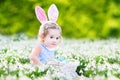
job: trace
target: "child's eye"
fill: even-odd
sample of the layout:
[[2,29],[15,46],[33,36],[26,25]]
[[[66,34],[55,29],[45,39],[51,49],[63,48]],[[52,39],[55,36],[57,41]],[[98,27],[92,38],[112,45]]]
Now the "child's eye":
[[54,36],[50,36],[50,39],[54,38],[52,37]]
[[56,37],[56,40],[60,39],[58,38],[60,37]]

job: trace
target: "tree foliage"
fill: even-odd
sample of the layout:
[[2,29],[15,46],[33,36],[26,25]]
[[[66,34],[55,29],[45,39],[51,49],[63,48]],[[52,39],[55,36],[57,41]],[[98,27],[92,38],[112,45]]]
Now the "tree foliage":
[[95,0],[18,0],[20,1],[12,0],[1,0],[0,3],[0,33],[3,34],[7,34],[9,35],[17,33],[24,33],[32,37],[37,35],[39,29],[40,23],[37,19],[35,13],[34,9],[36,5],[38,5],[42,7],[47,13],[48,8],[52,3],[56,4],[59,10],[59,17],[57,22],[62,28],[64,37],[75,38],[103,38],[114,37],[119,38],[120,36],[120,0],[99,0],[101,1]]

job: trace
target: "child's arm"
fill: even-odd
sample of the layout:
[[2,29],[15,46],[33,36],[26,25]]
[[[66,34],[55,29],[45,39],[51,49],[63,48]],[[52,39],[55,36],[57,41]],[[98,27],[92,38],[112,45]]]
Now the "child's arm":
[[36,46],[32,51],[32,53],[30,55],[30,60],[34,63],[32,64],[40,65],[41,63],[38,57],[42,50],[43,49],[39,46]]

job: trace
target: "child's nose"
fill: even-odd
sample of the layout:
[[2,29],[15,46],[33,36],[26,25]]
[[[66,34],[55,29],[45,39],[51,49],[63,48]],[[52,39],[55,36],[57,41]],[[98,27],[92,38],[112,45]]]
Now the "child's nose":
[[56,39],[52,40],[55,42],[56,42]]
[[55,39],[57,38],[53,39],[54,42],[58,41]]

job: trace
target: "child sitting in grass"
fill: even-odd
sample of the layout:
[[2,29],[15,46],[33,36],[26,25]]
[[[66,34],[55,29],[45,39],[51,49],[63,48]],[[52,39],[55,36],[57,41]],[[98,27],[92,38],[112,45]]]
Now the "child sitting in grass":
[[[60,69],[62,73],[63,71],[65,75],[63,76],[65,77],[70,77],[68,78],[69,80],[72,79],[74,77],[76,77],[77,73],[75,71],[76,67],[77,66],[72,63],[71,65],[71,62],[64,63],[60,62],[61,60],[61,58],[55,59],[55,48],[59,45],[61,41],[62,35],[61,36],[62,32],[61,27],[56,23],[58,16],[58,10],[57,8],[53,3],[48,10],[48,16],[49,20],[48,21],[46,15],[44,11],[41,7],[37,6],[35,9],[36,15],[38,19],[41,23],[42,24],[39,31],[38,38],[39,42],[35,48],[33,49],[31,54],[30,55],[30,59],[32,63],[33,61],[33,64],[38,65],[41,67],[45,65],[43,64],[48,64],[53,66],[54,67],[58,66]],[[63,59],[62,61],[64,61]]]
[[58,11],[55,5],[54,4],[49,8],[48,13],[49,21],[48,21],[44,11],[42,8],[37,6],[35,9],[36,13],[36,15],[38,19],[41,23],[42,24],[40,28],[38,36],[39,42],[39,43],[32,51],[31,56],[30,54],[30,59],[34,64],[39,65],[42,63],[46,64],[49,60],[54,59],[54,54],[55,50],[54,49],[58,46],[61,41],[61,36],[62,32],[61,28],[56,22],[56,21],[58,17]]

